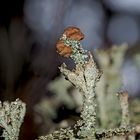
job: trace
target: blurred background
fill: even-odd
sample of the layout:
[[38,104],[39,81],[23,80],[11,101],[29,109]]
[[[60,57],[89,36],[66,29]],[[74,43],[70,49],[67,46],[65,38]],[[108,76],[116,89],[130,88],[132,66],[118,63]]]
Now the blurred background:
[[[85,38],[82,42],[83,48],[94,52],[98,49],[110,49],[113,44],[119,46],[124,43],[128,43],[128,49],[125,54],[124,61],[120,70],[120,74],[122,75],[122,85],[118,90],[124,89],[128,91],[132,100],[139,99],[140,95],[140,0],[66,0],[1,0],[0,3],[0,100],[4,101],[5,100],[13,101],[14,99],[19,98],[27,104],[27,111],[24,124],[23,124],[21,132],[21,140],[32,140],[41,135],[44,135],[60,127],[64,127],[74,123],[79,117],[81,101],[79,94],[75,89],[61,77],[58,67],[63,62],[67,62],[70,66],[72,62],[63,58],[56,53],[55,45],[63,31],[68,26],[75,26],[80,28],[85,35]],[[139,114],[140,109],[138,108],[137,114]],[[72,94],[76,92],[78,94]]]

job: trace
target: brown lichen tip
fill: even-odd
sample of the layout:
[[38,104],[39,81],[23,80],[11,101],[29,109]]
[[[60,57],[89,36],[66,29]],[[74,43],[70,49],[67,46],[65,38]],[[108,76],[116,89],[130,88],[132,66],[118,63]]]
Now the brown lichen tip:
[[72,27],[68,27],[64,30],[63,34],[67,36],[67,38],[74,40],[80,41],[81,40],[84,38],[84,35],[79,28],[71,26]]
[[59,40],[56,45],[57,51],[61,56],[69,58],[72,52],[72,48],[68,46],[65,45],[63,40]]
[[[81,32],[79,28],[75,27],[67,27],[64,31],[62,35],[58,41],[56,45],[57,52],[62,56],[64,57],[68,57],[66,58],[70,57],[71,53],[72,55],[73,49],[72,44],[78,45],[76,44],[80,43],[78,42],[84,38],[84,34]],[[72,43],[73,42],[75,43]]]

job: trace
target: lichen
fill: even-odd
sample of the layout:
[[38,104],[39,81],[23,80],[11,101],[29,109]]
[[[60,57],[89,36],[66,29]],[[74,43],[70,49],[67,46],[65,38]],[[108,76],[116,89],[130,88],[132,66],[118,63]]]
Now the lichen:
[[65,129],[61,129],[58,131],[53,132],[53,133],[46,136],[42,136],[37,139],[38,140],[76,140],[74,137],[73,130],[72,130],[69,128]]
[[83,49],[80,43],[80,41],[67,38],[65,34],[63,34],[62,38],[64,42],[64,43],[66,46],[70,46],[72,49],[72,54],[70,55],[71,59],[73,59],[76,64],[82,63],[82,64],[86,62],[84,61],[88,58],[87,51]]
[[21,124],[22,124],[24,117],[26,109],[25,104],[26,103],[24,103],[18,99],[16,99],[16,101],[10,103],[7,101],[6,101],[2,103],[0,101],[0,125],[3,129],[3,132],[2,137],[6,138],[4,139],[7,140],[18,140],[19,133]]
[[[117,128],[104,130],[102,129],[98,129],[97,125],[96,124],[97,119],[96,116],[96,105],[97,107],[96,100],[96,86],[100,78],[101,74],[100,70],[98,69],[91,53],[88,53],[82,49],[82,47],[77,40],[73,40],[64,35],[63,36],[62,38],[65,44],[62,48],[63,50],[65,46],[65,45],[70,46],[74,52],[66,56],[72,58],[76,65],[75,67],[72,71],[68,69],[66,64],[65,63],[61,65],[60,70],[67,80],[73,84],[76,88],[80,90],[80,92],[83,97],[83,102],[82,106],[81,115],[80,114],[81,119],[74,125],[74,128],[61,129],[50,134],[49,135],[40,137],[38,140],[51,140],[55,139],[62,140],[81,140],[79,139],[88,140],[94,140],[98,139],[111,138],[115,136],[119,136],[130,135],[134,133],[134,128],[129,126],[129,121],[125,121],[126,119],[126,111],[129,119],[128,109],[127,105],[126,108],[122,108],[122,126]],[[121,99],[121,95],[120,102],[122,106],[122,100],[126,99],[125,100],[125,103],[128,105],[128,98],[122,98]],[[115,64],[119,64],[116,66],[120,66],[120,62],[117,61]],[[123,57],[124,56],[120,53],[119,57]],[[119,67],[112,67],[114,69]],[[60,55],[62,55],[63,56],[61,52]],[[118,72],[118,68],[116,71]],[[108,90],[111,91],[113,90]]]
[[99,140],[103,138],[112,138],[114,136],[124,136],[128,135],[133,134],[134,130],[134,128],[132,127],[127,126],[129,127],[120,127],[112,129],[110,129],[104,130],[106,129],[101,130],[101,129],[96,131],[96,138]]
[[120,121],[121,121],[120,113],[121,109],[119,105],[118,99],[116,95],[116,93],[122,88],[123,82],[122,84],[122,79],[120,71],[121,71],[121,67],[123,64],[124,56],[127,49],[127,44],[123,44],[119,46],[112,46],[111,48],[105,49],[99,49],[95,51],[95,56],[98,61],[99,66],[100,68],[103,72],[102,76],[100,80],[97,84],[97,88],[96,88],[98,104],[99,111],[100,127],[106,128],[109,127],[114,127],[118,126]]
[[125,127],[129,125],[130,123],[129,113],[129,109],[127,108],[129,108],[128,101],[128,92],[126,91],[122,92],[120,92],[118,93],[118,97],[119,99],[122,112],[122,117],[121,126]]

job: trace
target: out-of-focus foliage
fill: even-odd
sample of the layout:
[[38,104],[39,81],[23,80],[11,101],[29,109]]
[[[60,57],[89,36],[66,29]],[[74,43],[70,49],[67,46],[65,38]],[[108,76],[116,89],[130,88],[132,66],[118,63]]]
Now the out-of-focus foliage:
[[[99,49],[101,50],[96,51],[96,57],[99,63],[100,68],[103,72],[100,82],[97,85],[97,90],[96,88],[99,106],[99,114],[100,122],[102,127],[109,127],[109,126],[113,127],[119,124],[120,116],[119,111],[120,113],[120,107],[118,104],[118,100],[116,94],[122,87],[122,80],[120,71],[121,67],[123,64],[124,55],[126,51],[127,47],[127,45],[125,44],[121,46],[113,46],[112,48],[105,50]],[[112,123],[112,119],[114,120]]]

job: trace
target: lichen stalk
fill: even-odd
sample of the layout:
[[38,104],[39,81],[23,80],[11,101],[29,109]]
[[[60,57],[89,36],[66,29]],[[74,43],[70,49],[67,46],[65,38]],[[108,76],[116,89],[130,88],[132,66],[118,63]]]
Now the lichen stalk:
[[16,101],[10,103],[6,101],[2,103],[0,101],[0,126],[4,129],[3,132],[2,137],[6,138],[4,139],[7,140],[18,140],[19,135],[20,127],[23,121],[26,110],[26,106],[24,102],[23,102],[18,99],[16,99]]
[[122,111],[122,117],[121,126],[126,127],[124,126],[128,126],[130,122],[129,113],[128,97],[128,92],[126,91],[122,92],[120,92],[117,94],[120,102],[120,104]]
[[102,140],[104,138],[111,138],[115,136],[123,136],[130,135],[134,133],[134,128],[129,126],[125,127],[121,127],[112,129],[102,130],[97,130],[96,133],[96,139],[100,140],[101,139]]
[[[74,70],[70,71],[65,63],[61,65],[60,70],[61,72],[69,82],[71,82],[74,86],[80,90],[83,97],[83,101],[81,113],[81,118],[75,125],[74,129],[61,129],[50,134],[45,137],[40,137],[39,140],[48,140],[59,139],[66,140],[64,139],[77,140],[81,140],[79,139],[88,140],[92,140],[108,138],[112,138],[115,136],[126,136],[130,135],[134,133],[134,131],[133,127],[127,126],[126,124],[129,124],[129,121],[125,122],[125,126],[124,125],[118,128],[111,129],[105,130],[97,129],[96,122],[96,92],[94,91],[97,91],[95,87],[96,87],[97,83],[100,79],[101,73],[97,67],[95,62],[90,53],[88,55],[87,51],[83,50],[83,49],[79,41],[83,39],[83,36],[79,28],[73,27],[69,27],[64,30],[64,32],[62,36],[56,45],[57,51],[61,56],[72,59],[76,65]],[[122,111],[129,109],[127,108],[123,108]],[[125,119],[124,117],[122,120]]]
[[91,54],[89,54],[89,60],[84,62],[83,64],[78,64],[76,65],[76,69],[73,71],[69,71],[64,63],[60,68],[60,70],[68,80],[80,90],[83,97],[83,104],[81,114],[81,120],[75,125],[77,126],[81,127],[80,128],[77,134],[80,137],[88,138],[88,136],[92,137],[93,138],[95,133],[96,123],[96,106],[95,91],[96,83],[98,82],[100,75],[100,73],[96,66]]
[[[117,126],[120,119],[121,119],[120,116],[119,112],[121,111],[121,107],[119,106],[117,97],[112,93],[116,93],[121,87],[123,83],[122,84],[122,79],[120,71],[121,71],[121,66],[122,68],[125,53],[128,47],[127,44],[123,44],[119,46],[112,46],[111,48],[107,49],[97,49],[94,53],[96,58],[97,58],[100,69],[104,70],[103,71],[102,77],[97,85],[96,91],[97,93],[97,97],[99,110],[100,122],[100,127],[106,128],[111,127],[115,127]],[[111,121],[114,120],[113,122]],[[110,123],[111,122],[113,123]]]
[[72,54],[70,56],[71,59],[73,59],[75,64],[84,64],[87,58],[88,58],[87,51],[83,49],[80,43],[80,41],[67,38],[67,37],[64,33],[61,39],[65,42],[64,43],[66,46],[70,46],[72,49]]
[[81,114],[81,120],[79,121],[78,122],[75,127],[80,127],[78,133],[76,134],[80,137],[87,138],[89,137],[87,136],[94,137],[96,125],[96,108],[95,91],[95,87],[98,80],[100,76],[99,70],[98,70],[94,61],[91,54],[87,54],[87,51],[83,49],[79,41],[80,40],[75,40],[67,37],[64,33],[61,39],[62,41],[63,39],[64,45],[71,47],[72,51],[70,57],[74,62],[76,65],[76,66],[75,70],[72,71],[68,70],[66,65],[64,63],[60,68],[60,70],[68,80],[80,90],[83,97],[83,104]]
[[91,135],[93,139],[95,137],[94,133],[95,135],[96,123],[96,107],[95,94],[94,96],[93,92],[85,92],[83,96],[84,96],[83,99],[84,99],[83,102],[83,107],[81,113],[81,119],[82,117],[80,129],[78,132],[78,136],[83,136],[81,137],[88,138],[90,136],[91,138]]

